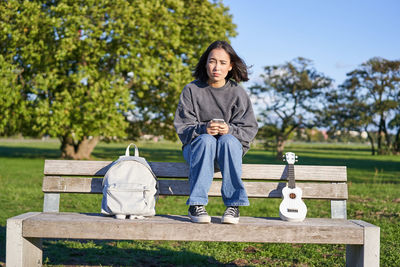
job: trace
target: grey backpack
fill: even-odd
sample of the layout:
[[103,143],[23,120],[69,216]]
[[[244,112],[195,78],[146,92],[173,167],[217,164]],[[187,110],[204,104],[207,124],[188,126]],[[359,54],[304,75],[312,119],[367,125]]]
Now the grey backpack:
[[129,156],[129,150],[131,143],[126,150],[125,156],[120,156],[118,160],[114,161],[104,177],[103,182],[103,195],[101,213],[108,215],[114,215],[119,219],[124,219],[129,215],[131,219],[138,218],[144,218],[144,216],[151,216],[155,215],[155,206],[158,195],[158,181],[151,168],[145,159],[139,156],[139,152],[135,144],[135,156]]

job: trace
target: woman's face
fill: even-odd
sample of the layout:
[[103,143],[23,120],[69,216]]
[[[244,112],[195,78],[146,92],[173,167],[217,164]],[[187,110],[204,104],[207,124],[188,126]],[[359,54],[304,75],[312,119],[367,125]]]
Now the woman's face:
[[229,54],[222,48],[217,48],[212,50],[208,56],[206,67],[207,71],[208,78],[208,84],[212,86],[217,88],[222,87],[225,83],[225,79],[232,67]]

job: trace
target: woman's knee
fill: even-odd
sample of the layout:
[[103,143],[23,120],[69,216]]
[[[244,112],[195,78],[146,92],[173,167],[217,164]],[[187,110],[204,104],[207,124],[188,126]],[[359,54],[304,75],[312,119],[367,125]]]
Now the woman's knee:
[[235,146],[240,146],[241,148],[241,144],[240,142],[237,138],[230,134],[226,134],[219,137],[218,142],[220,145]]
[[217,140],[216,139],[214,136],[207,134],[202,134],[196,138],[192,143],[192,145],[194,145],[198,146],[198,145],[206,147],[216,147]]

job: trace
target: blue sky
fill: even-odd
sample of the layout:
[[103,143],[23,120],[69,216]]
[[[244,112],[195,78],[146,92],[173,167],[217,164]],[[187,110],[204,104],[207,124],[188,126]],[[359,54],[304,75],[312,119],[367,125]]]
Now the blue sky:
[[312,60],[316,69],[335,80],[336,84],[340,84],[346,79],[346,73],[356,68],[362,63],[373,57],[378,56],[391,60],[400,59],[400,0],[392,0],[290,0],[223,0],[224,5],[230,7],[230,12],[233,16],[233,21],[237,26],[238,37],[231,39],[232,46],[248,65],[252,65],[250,81],[244,84],[245,87],[252,85],[263,71],[263,66],[282,64],[299,56]]

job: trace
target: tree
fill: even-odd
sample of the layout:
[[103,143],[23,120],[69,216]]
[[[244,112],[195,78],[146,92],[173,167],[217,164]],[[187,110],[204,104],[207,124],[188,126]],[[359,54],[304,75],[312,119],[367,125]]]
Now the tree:
[[[378,154],[384,154],[393,152],[398,154],[398,139],[400,128],[399,118],[400,110],[400,61],[392,61],[381,58],[373,58],[362,64],[358,68],[348,73],[348,77],[336,92],[329,92],[327,96],[328,104],[324,111],[324,114],[320,116],[322,121],[332,129],[353,130],[367,132],[369,140],[371,144],[371,151],[374,156],[376,149]],[[397,131],[394,140],[388,129]]]
[[328,128],[328,132],[330,136],[335,136],[339,131],[340,135],[345,135],[351,131],[356,131],[360,133],[365,132],[367,133],[367,137],[371,145],[372,154],[375,154],[375,141],[374,134],[367,128],[371,122],[371,118],[370,114],[372,114],[371,106],[367,105],[360,100],[354,91],[343,90],[342,84],[338,89],[327,92],[325,105],[327,106],[320,111],[319,111],[317,116],[321,126]]
[[28,116],[25,105],[25,101],[23,101],[22,92],[22,87],[18,81],[21,74],[21,70],[14,65],[10,64],[4,60],[3,56],[0,54],[0,112],[1,116],[0,121],[0,135],[12,135],[17,134],[23,125],[22,123],[27,120]]
[[291,134],[300,127],[309,128],[314,127],[317,123],[314,118],[314,112],[320,108],[321,99],[323,91],[331,86],[332,80],[317,71],[311,66],[312,62],[304,58],[299,57],[282,65],[265,67],[265,74],[261,75],[263,79],[263,84],[256,84],[250,88],[251,92],[261,101],[264,108],[260,115],[261,119],[265,126],[265,137],[270,137],[274,135],[277,154],[277,159],[282,156],[285,144]]
[[[125,138],[129,132],[129,123],[131,123],[132,138],[142,131],[136,129],[147,129],[151,133],[163,134],[171,138],[176,137],[172,125],[173,114],[182,88],[191,78],[191,69],[202,51],[215,39],[226,39],[236,34],[227,8],[220,3],[212,3],[205,1],[167,0],[144,0],[130,1],[126,0],[48,1],[10,1],[0,2],[0,52],[10,71],[6,78],[2,76],[1,84],[9,84],[13,93],[18,94],[28,116],[22,116],[23,120],[21,124],[13,124],[16,129],[30,135],[48,135],[58,137],[61,142],[62,156],[75,159],[88,158],[99,139]],[[8,77],[13,73],[18,73],[18,79]],[[7,116],[1,124],[7,124],[11,117]],[[0,134],[5,135],[10,131],[3,130]]]
[[227,8],[220,3],[213,4],[208,1],[197,0],[193,1],[167,1],[167,4],[149,5],[150,16],[146,17],[145,29],[146,37],[141,43],[142,62],[132,58],[130,64],[136,69],[144,69],[140,76],[136,75],[131,84],[133,100],[136,108],[130,111],[135,122],[130,125],[130,133],[143,132],[155,135],[162,135],[170,139],[176,139],[176,134],[172,124],[181,91],[186,84],[192,80],[192,71],[201,55],[204,51],[213,41],[221,39],[225,40],[236,35],[235,28]]

